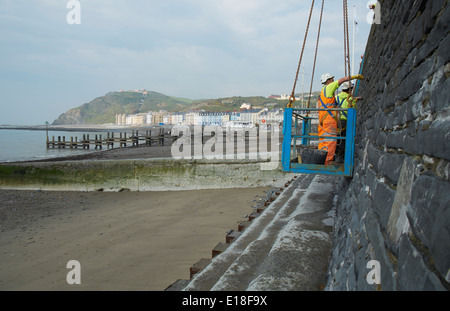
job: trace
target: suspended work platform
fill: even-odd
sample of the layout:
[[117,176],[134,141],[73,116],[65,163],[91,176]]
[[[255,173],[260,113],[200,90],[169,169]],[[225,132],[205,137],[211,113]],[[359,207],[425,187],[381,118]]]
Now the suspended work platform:
[[[282,156],[282,168],[284,172],[304,174],[316,174],[340,176],[353,177],[356,125],[356,111],[354,108],[346,109],[326,109],[304,108],[286,108],[284,114]],[[318,118],[309,116],[314,112],[331,111],[347,112],[346,137],[332,136],[323,136],[319,137],[318,134],[311,131],[313,120]],[[345,152],[344,163],[340,164],[334,162],[330,165],[311,163],[306,163],[304,155],[302,160],[302,153],[306,150],[311,152],[320,153],[317,146],[320,139],[335,140],[339,143],[345,143]]]

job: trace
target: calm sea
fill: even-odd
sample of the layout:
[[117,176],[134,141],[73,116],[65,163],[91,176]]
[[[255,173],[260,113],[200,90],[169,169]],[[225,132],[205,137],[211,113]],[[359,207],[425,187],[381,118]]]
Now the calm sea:
[[[98,151],[91,146],[91,150],[75,149],[47,149],[46,144],[46,130],[22,130],[0,129],[0,162],[11,162],[33,160],[45,159],[82,154]],[[70,137],[78,137],[78,141],[82,140],[84,134],[89,134],[91,139],[95,137],[95,135],[104,135],[101,137],[106,137],[107,132],[84,132],[62,131],[49,131],[49,136],[51,140],[54,135],[56,140],[58,136],[64,137],[65,135],[66,141],[70,141]]]

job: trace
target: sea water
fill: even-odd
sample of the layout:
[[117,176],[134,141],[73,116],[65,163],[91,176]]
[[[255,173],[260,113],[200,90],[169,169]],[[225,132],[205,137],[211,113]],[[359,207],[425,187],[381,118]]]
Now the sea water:
[[[24,130],[0,129],[0,163],[5,162],[11,162],[37,160],[85,154],[98,151],[100,150],[91,145],[89,150],[80,148],[76,149],[64,148],[66,149],[52,148],[47,149],[46,142],[47,136],[46,130]],[[75,137],[78,137],[78,141],[82,141],[83,135],[89,134],[90,138],[91,139],[95,138],[95,135],[102,135],[103,139],[107,137],[107,132],[84,132],[62,131],[49,131],[48,134],[50,141],[54,135],[56,141],[60,135],[62,140],[64,136],[67,142],[72,136],[75,142]],[[106,150],[106,146],[103,146],[102,150]]]

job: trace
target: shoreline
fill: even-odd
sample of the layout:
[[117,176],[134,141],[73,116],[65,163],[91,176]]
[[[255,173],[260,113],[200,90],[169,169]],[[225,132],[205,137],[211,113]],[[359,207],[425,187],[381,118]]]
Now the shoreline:
[[[0,290],[147,290],[162,291],[178,279],[189,278],[189,269],[199,258],[211,256],[211,251],[217,243],[225,241],[227,230],[234,229],[257,204],[264,201],[272,189],[265,188],[203,190],[168,192],[123,192],[119,193],[4,190],[0,190],[0,215],[2,219],[0,241]],[[67,270],[66,265],[69,260],[78,260],[81,264],[81,285],[68,285],[66,281]]]
[[[86,154],[66,155],[59,157],[51,157],[39,159],[29,159],[17,161],[0,162],[0,164],[30,163],[51,162],[89,160],[112,160],[169,158],[173,158],[172,151],[173,139],[166,139],[163,146],[147,146],[142,142],[137,146],[116,147],[112,148],[94,149],[94,146],[87,150],[79,149],[73,149],[73,151],[86,151]],[[59,131],[78,132],[87,131],[91,132],[116,131],[132,131],[136,130],[141,131],[164,128],[167,133],[172,127],[172,125],[132,126],[126,126],[122,127],[118,126],[94,125],[90,126],[84,125],[77,126],[73,125],[66,125],[62,126],[49,126],[49,131]],[[240,138],[236,136],[234,144],[234,155],[237,159],[243,150],[248,158],[248,154],[258,153],[258,157],[265,154],[258,149],[261,147],[258,142],[252,140],[248,137],[245,138],[245,149],[240,151]],[[7,128],[4,126],[0,126],[0,130],[5,129],[46,131],[46,125],[38,126],[12,126]],[[205,141],[202,148],[209,148],[201,155],[204,157],[211,157],[212,151],[210,146],[216,142],[210,143],[213,136],[204,136]],[[191,154],[193,158],[198,146],[197,137],[191,140]],[[278,145],[271,145],[275,143],[268,143],[266,152],[271,152],[272,147],[280,148],[282,141],[281,133],[278,141]],[[228,143],[225,137],[223,143],[223,147],[224,153]],[[68,148],[59,149],[70,152],[72,149]],[[224,158],[229,156],[223,153]],[[49,150],[55,149],[60,150],[57,148],[50,148]],[[204,145],[208,143],[208,146]]]
[[[201,258],[209,258],[214,247],[225,240],[227,232],[234,229],[271,196],[278,189],[276,184],[285,182],[282,174],[269,172],[266,185],[246,179],[259,167],[259,163],[247,164],[247,172],[242,164],[208,164],[183,160],[184,166],[190,176],[179,190],[131,191],[106,191],[60,190],[12,190],[0,189],[0,259],[2,263],[0,270],[0,290],[147,290],[162,291],[179,279],[189,279],[189,268]],[[40,160],[15,162],[22,167],[49,167],[69,170],[61,176],[72,176],[81,173],[80,168],[90,165],[114,174],[120,166],[130,162],[153,170],[157,162],[169,162],[158,167],[171,166],[171,145],[129,147],[103,150],[87,154]],[[68,285],[66,281],[66,263],[71,260],[79,260],[82,271],[82,284],[78,286]],[[182,189],[199,181],[199,175],[210,186],[220,178],[227,182],[215,189]],[[177,177],[171,173],[166,177],[183,184],[186,172]],[[123,171],[137,173],[134,168]],[[15,163],[0,163],[9,166]],[[210,174],[220,174],[216,178]],[[148,167],[150,162],[156,163]]]

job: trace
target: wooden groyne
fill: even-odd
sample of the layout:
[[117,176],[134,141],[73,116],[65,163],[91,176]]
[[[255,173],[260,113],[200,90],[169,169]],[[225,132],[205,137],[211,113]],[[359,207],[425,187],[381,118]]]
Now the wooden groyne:
[[[213,131],[212,133],[202,131],[198,132],[190,131],[186,133],[181,132],[180,135],[171,135],[170,131],[166,133],[162,127],[157,134],[151,132],[153,130],[146,130],[144,135],[140,135],[139,130],[134,130],[130,133],[124,132],[109,132],[105,135],[93,135],[92,137],[88,134],[84,134],[82,138],[61,136],[51,136],[51,140],[47,132],[46,145],[48,149],[89,149],[93,148],[97,149],[110,148],[115,148],[117,144],[120,148],[144,146],[164,146],[168,139],[172,145],[178,139],[183,137],[191,140],[188,141],[198,141],[204,144],[206,140],[212,137],[217,139],[222,135],[224,141],[236,140],[249,141],[254,140],[258,143],[261,136],[258,128],[252,133],[245,129],[229,130],[217,132]],[[264,137],[269,140],[272,135],[270,131]]]
[[131,133],[122,133],[107,132],[106,137],[103,135],[96,135],[92,137],[88,134],[84,134],[82,139],[78,141],[78,137],[71,137],[66,140],[66,136],[52,136],[51,141],[48,135],[46,142],[47,149],[55,148],[64,149],[89,149],[92,147],[96,149],[113,148],[118,144],[121,149],[130,146],[135,147],[142,146],[164,146],[166,140],[175,140],[179,137],[173,136],[165,135],[163,128],[158,135],[152,135],[152,131],[148,130],[146,131],[145,135],[140,135],[138,130],[134,131],[129,135]]

